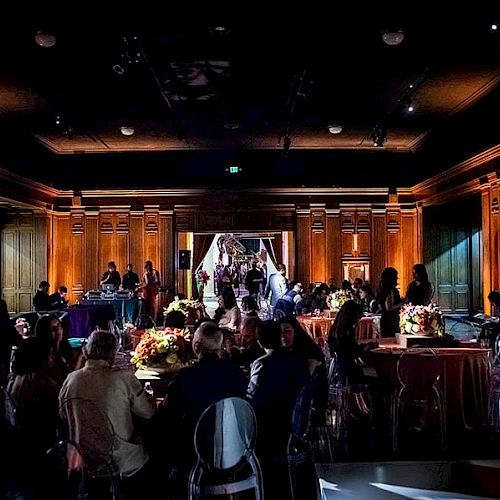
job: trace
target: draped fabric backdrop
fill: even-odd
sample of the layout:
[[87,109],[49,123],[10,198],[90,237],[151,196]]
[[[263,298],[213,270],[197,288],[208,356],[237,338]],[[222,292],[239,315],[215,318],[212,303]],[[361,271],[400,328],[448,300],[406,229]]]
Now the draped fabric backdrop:
[[281,233],[274,234],[274,238],[267,238],[263,237],[262,240],[268,255],[275,267],[282,262],[283,257],[282,246],[282,237]]
[[[196,274],[201,264],[203,259],[207,253],[210,248],[215,237],[215,234],[194,234],[193,251],[193,266],[192,271],[193,275],[192,284],[192,296],[195,298],[199,298],[196,278]],[[212,273],[209,272],[210,277]]]

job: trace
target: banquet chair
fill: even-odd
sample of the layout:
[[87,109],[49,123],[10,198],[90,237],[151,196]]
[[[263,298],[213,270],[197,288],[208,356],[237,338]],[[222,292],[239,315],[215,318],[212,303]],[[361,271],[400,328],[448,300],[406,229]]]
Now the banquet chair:
[[15,402],[7,391],[3,386],[0,386],[0,416],[3,422],[13,429],[17,429],[18,425],[17,410]]
[[254,451],[256,436],[256,418],[253,410],[249,403],[239,398],[226,398],[211,405],[201,415],[196,426],[194,436],[194,444],[197,457],[196,463],[190,472],[188,486],[188,496],[190,500],[199,498],[203,496],[230,495],[247,490],[254,489],[256,500],[261,500],[263,496],[263,483],[260,465]]
[[299,466],[306,467],[313,464],[313,450],[318,438],[316,434],[317,430],[314,426],[314,422],[317,421],[315,413],[317,412],[315,399],[319,382],[319,376],[316,372],[302,389],[296,399],[292,413],[291,430],[287,445],[287,452],[286,459],[288,470],[291,499],[304,497],[298,491],[297,470]]
[[96,497],[109,498],[115,500],[120,498],[119,488],[121,479],[118,467],[113,459],[113,450],[115,442],[115,433],[111,422],[106,414],[92,400],[81,398],[68,398],[61,403],[59,412],[66,427],[62,431],[63,437],[68,439],[77,446],[83,457],[85,482],[88,488],[97,490]]
[[[439,426],[442,452],[446,452],[447,447],[446,420],[446,409],[442,392],[440,387],[441,373],[441,368],[439,360],[434,350],[430,348],[404,349],[397,362],[397,370],[398,384],[392,397],[391,412],[391,423],[392,445],[393,452],[397,452],[399,447],[399,431],[402,408],[419,408],[421,412],[420,418],[422,419],[420,423],[425,424],[424,420],[427,415],[429,409],[437,409],[439,416]],[[420,430],[420,424],[415,429]]]

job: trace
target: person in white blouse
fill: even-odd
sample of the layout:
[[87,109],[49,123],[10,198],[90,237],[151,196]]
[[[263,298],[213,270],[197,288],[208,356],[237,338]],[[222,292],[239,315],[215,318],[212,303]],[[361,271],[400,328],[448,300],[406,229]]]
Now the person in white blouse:
[[228,293],[224,293],[218,296],[218,302],[219,306],[215,312],[214,320],[221,329],[225,329],[233,331],[239,330],[241,322],[241,312],[236,302],[234,294]]

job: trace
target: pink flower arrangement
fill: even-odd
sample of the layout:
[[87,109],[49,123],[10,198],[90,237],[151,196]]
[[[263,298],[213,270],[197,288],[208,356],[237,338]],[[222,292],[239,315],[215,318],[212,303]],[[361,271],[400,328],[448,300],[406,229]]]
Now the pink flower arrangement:
[[438,306],[434,304],[426,306],[419,305],[415,306],[410,303],[401,307],[400,314],[400,323],[401,333],[408,334],[424,335],[443,336],[445,332],[445,325],[442,312]]

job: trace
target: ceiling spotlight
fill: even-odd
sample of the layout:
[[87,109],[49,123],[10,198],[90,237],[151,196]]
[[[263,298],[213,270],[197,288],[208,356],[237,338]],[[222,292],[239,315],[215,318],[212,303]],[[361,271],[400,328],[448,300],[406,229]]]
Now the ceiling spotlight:
[[238,130],[240,126],[238,123],[233,122],[229,122],[224,124],[223,127],[228,130]]
[[135,128],[130,126],[124,126],[120,127],[120,132],[125,136],[132,136],[135,132]]
[[329,125],[328,127],[328,131],[332,134],[339,134],[342,132],[343,128],[343,126],[341,125]]
[[409,103],[407,106],[407,111],[411,113],[412,111],[413,113],[415,109],[412,103]]
[[228,26],[222,24],[219,24],[211,26],[209,28],[210,33],[214,34],[223,35],[229,34],[231,30]]
[[498,32],[499,28],[499,25],[496,23],[492,23],[489,30],[491,33],[495,33]]
[[52,34],[47,33],[40,31],[38,31],[35,35],[35,41],[39,46],[49,48],[49,47],[53,47],[56,43],[56,36]]
[[398,45],[402,43],[404,39],[404,31],[400,29],[401,30],[393,31],[384,31],[382,34],[382,40],[388,45],[393,46]]

